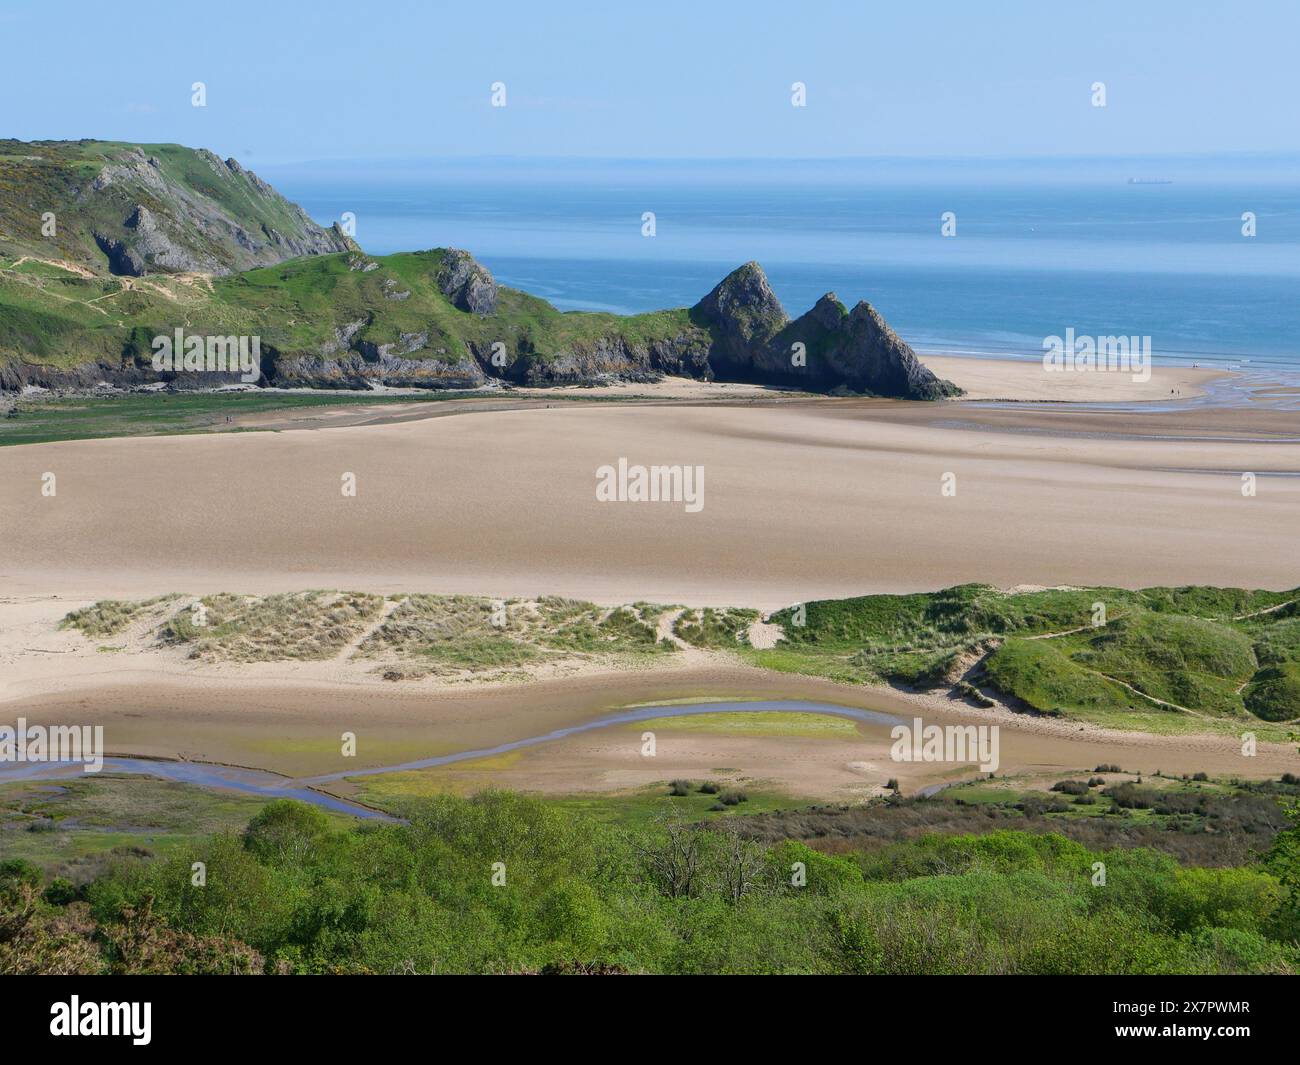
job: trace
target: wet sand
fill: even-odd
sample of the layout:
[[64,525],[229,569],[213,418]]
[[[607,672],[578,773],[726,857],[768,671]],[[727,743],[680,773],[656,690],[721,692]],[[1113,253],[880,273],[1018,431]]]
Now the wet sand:
[[[798,699],[873,710],[927,723],[1000,725],[1000,776],[1087,772],[1099,764],[1116,763],[1130,771],[1267,777],[1295,768],[1295,752],[1288,745],[1262,743],[1255,758],[1242,757],[1239,740],[1231,736],[1157,736],[1103,730],[1021,715],[981,716],[942,697],[915,698],[887,690],[858,688],[716,661],[707,665],[642,674],[598,675],[536,683],[523,688],[410,691],[394,686],[377,689],[320,688],[211,678],[103,686],[24,700],[0,708],[5,721],[21,712],[31,724],[89,721],[104,725],[107,753],[223,763],[305,777],[387,765],[465,750],[482,749],[582,723],[620,706],[679,700]],[[476,788],[495,784],[557,794],[626,790],[677,777],[702,777],[724,768],[738,778],[802,798],[862,798],[896,777],[907,791],[979,774],[977,765],[892,762],[888,726],[858,724],[858,738],[761,737],[703,732],[658,731],[656,757],[641,754],[642,727],[616,726],[527,749],[509,757],[422,771],[432,787]],[[356,757],[343,758],[340,743],[344,731],[356,735]],[[329,787],[342,795],[356,792],[347,781]]]
[[1228,375],[1226,371],[1175,365],[1150,366],[1147,380],[1135,380],[1135,374],[1120,372],[1048,372],[1040,359],[1017,360],[935,355],[923,355],[920,360],[935,373],[965,389],[967,400],[998,400],[1090,403],[1101,402],[1118,403],[1164,401],[1177,398],[1188,399],[1203,396],[1206,384]]

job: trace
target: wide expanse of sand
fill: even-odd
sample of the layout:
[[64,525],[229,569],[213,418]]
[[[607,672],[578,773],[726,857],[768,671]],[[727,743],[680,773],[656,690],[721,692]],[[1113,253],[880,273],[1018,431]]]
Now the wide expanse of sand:
[[[11,594],[138,597],[167,592],[260,591],[331,587],[361,590],[459,592],[498,596],[564,594],[608,602],[643,600],[772,608],[816,598],[937,588],[958,583],[1144,585],[1198,583],[1278,588],[1300,585],[1300,441],[1250,411],[1231,411],[1233,429],[1197,435],[1194,411],[1180,425],[1128,415],[992,411],[986,419],[976,405],[806,400],[768,405],[587,404],[473,413],[386,424],[302,431],[81,441],[7,448],[0,454],[0,588]],[[703,508],[691,513],[683,502],[600,502],[596,471],[619,460],[703,467]],[[1256,494],[1243,495],[1243,472],[1256,474]],[[356,496],[342,491],[354,474]]]

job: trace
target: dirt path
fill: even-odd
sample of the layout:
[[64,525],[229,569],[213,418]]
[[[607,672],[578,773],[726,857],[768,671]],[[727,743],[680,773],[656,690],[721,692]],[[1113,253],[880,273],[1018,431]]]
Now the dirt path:
[[1291,600],[1261,610],[1234,616],[1233,620],[1238,621],[1269,614],[1274,613],[1285,608],[1296,604],[1299,600]]
[[386,599],[377,617],[367,626],[335,656],[336,660],[351,660],[358,650],[374,635],[399,607],[408,601],[407,596],[399,599]]
[[675,611],[667,612],[659,617],[657,625],[657,637],[660,642],[668,642],[677,648],[680,653],[679,661],[688,667],[701,665],[714,662],[717,657],[716,653],[699,648],[678,636],[675,631],[676,622],[687,612],[684,608]]
[[44,259],[31,256],[22,256],[10,265],[9,269],[16,269],[28,262],[35,262],[61,269],[86,279],[94,279],[97,275],[88,269],[78,264],[65,260]]

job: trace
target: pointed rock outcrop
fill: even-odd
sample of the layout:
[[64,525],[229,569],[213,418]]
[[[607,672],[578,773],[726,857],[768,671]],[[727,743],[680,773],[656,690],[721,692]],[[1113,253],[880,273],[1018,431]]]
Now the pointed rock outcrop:
[[732,272],[692,309],[692,319],[714,335],[708,363],[717,378],[796,386],[812,391],[842,390],[909,399],[936,399],[960,394],[958,387],[940,379],[920,363],[912,349],[898,337],[874,308],[864,301],[849,311],[833,292],[825,294],[805,315],[790,321],[760,266],[752,261]]
[[789,320],[759,263],[751,261],[734,270],[692,309],[692,319],[713,331],[715,342],[709,361],[716,376],[725,377],[734,372],[753,367],[756,353],[762,351]]

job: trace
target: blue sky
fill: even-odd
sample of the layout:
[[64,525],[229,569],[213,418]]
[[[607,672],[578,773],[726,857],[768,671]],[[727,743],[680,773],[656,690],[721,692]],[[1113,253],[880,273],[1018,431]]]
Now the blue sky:
[[[1300,150],[1300,68],[1293,53],[1300,35],[1300,5],[1291,1],[1225,3],[1153,0],[975,4],[913,0],[907,3],[695,2],[458,2],[305,3],[229,0],[200,4],[6,0],[0,19],[6,64],[0,135],[25,139],[90,137],[205,146],[255,165],[306,160],[498,155],[626,158],[1089,155]],[[790,86],[807,83],[808,107],[791,107]],[[190,106],[193,81],[207,83],[207,107]],[[506,83],[507,107],[490,107],[490,85]],[[1106,83],[1107,107],[1090,105],[1094,81]]]

